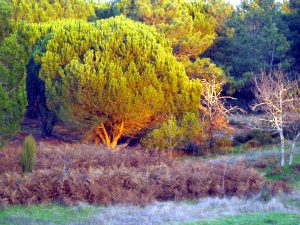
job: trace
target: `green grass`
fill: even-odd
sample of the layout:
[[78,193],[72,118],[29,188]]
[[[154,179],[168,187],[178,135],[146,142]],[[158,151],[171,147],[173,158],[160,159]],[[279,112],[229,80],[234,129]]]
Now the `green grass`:
[[286,165],[282,168],[280,168],[279,163],[280,160],[279,155],[276,159],[276,163],[271,163],[265,168],[260,170],[265,176],[268,179],[276,181],[277,180],[285,180],[289,182],[295,189],[300,189],[300,171],[296,169],[296,165],[300,166],[300,153],[298,152],[299,153],[295,154],[294,160],[292,165],[288,165],[288,160],[286,161]]
[[200,220],[196,222],[186,223],[180,225],[271,225],[269,224],[275,225],[273,224],[280,225],[299,225],[300,223],[300,215],[287,213],[255,213],[251,214],[246,214],[234,216],[218,218],[219,219],[204,220]]
[[263,145],[257,148],[250,148],[245,146],[245,144],[240,144],[236,146],[233,146],[232,149],[232,154],[237,155],[253,151],[258,151],[275,150],[280,151],[280,145],[278,144],[273,144]]
[[84,221],[88,219],[92,215],[93,215],[97,208],[92,206],[78,206],[70,207],[59,205],[36,205],[32,206],[13,206],[5,208],[0,209],[0,225],[17,225],[27,223],[31,224],[42,225],[46,223],[59,224],[66,224],[73,221]]

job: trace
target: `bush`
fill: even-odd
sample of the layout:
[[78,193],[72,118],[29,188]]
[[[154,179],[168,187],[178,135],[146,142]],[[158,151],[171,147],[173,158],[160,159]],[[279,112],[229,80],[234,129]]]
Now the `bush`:
[[249,134],[252,139],[256,139],[260,144],[261,145],[265,145],[274,143],[273,142],[273,138],[269,133],[261,131],[262,130],[251,130],[253,131]]
[[30,135],[31,136],[27,136],[24,141],[23,151],[21,155],[21,165],[23,172],[32,172],[33,168],[34,170],[36,155],[36,143],[33,137]]
[[149,149],[157,148],[160,150],[169,150],[171,151],[179,147],[183,147],[193,140],[194,136],[199,132],[200,126],[197,115],[193,113],[186,113],[183,117],[181,121],[178,122],[174,116],[171,116],[168,121],[162,124],[161,126],[149,133],[146,137],[142,139],[142,145]]
[[222,136],[224,137],[220,137],[216,138],[215,143],[215,145],[213,149],[212,148],[212,153],[224,154],[228,153],[232,151],[232,142],[229,136]]
[[204,151],[202,150],[198,144],[192,141],[190,142],[184,146],[184,151],[186,154],[200,156],[198,155],[203,155]]
[[258,148],[262,145],[261,144],[258,140],[254,139],[249,140],[248,142],[246,142],[244,147],[247,149],[248,148]]
[[233,143],[235,146],[240,144],[244,144],[248,145],[248,141],[250,145],[255,142],[258,146],[272,144],[274,143],[274,137],[269,133],[261,131],[262,130],[255,129],[248,133],[243,135],[241,134],[234,137]]
[[2,151],[5,155],[0,164],[0,207],[9,204],[35,204],[59,202],[68,204],[72,203],[85,202],[92,204],[136,204],[143,205],[157,201],[186,200],[198,199],[202,197],[247,196],[259,194],[263,184],[269,185],[273,195],[278,191],[288,191],[286,184],[265,181],[261,174],[241,162],[235,164],[213,163],[207,163],[197,160],[182,160],[178,159],[172,160],[166,152],[152,151],[146,151],[140,148],[129,148],[124,151],[108,151],[95,145],[58,145],[54,143],[45,142],[39,144],[39,155],[34,172],[23,177],[16,165],[15,158],[16,151],[9,149]]

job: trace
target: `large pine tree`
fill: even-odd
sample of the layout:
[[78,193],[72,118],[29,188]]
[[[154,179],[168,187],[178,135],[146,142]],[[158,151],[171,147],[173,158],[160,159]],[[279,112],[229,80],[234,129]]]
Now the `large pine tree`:
[[169,42],[152,28],[148,26],[131,20],[122,16],[98,21],[94,24],[83,22],[66,22],[58,29],[53,29],[52,38],[45,44],[45,52],[41,52],[41,57],[36,57],[41,64],[40,76],[45,82],[48,107],[58,113],[64,121],[77,126],[88,132],[91,137],[103,141],[109,148],[114,148],[121,137],[134,135],[143,129],[148,128],[168,118],[171,114],[180,116],[187,111],[196,111],[200,100],[201,86],[197,80],[189,80],[183,67],[172,54],[172,49]]

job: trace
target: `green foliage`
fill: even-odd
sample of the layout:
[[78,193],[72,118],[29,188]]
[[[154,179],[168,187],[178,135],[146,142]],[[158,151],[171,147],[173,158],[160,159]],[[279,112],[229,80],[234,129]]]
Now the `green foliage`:
[[4,143],[4,141],[8,139],[19,129],[19,125],[23,117],[26,105],[25,80],[25,67],[24,56],[25,52],[23,47],[18,43],[16,35],[12,35],[4,39],[0,48],[0,145]]
[[290,32],[287,32],[286,35],[288,39],[291,43],[291,54],[295,61],[292,68],[296,73],[300,71],[300,4],[299,0],[290,0],[288,6],[288,11],[283,15],[283,19],[287,24],[289,28]]
[[207,80],[207,81],[213,78],[217,80],[217,82],[221,84],[224,80],[225,78],[226,80],[225,75],[222,69],[215,64],[211,62],[212,61],[208,58],[198,58],[194,61],[188,60],[182,61],[185,66],[186,72],[189,77],[195,79]]
[[[111,4],[110,16],[114,10],[118,14],[122,14],[132,19],[154,26],[158,31],[166,36],[172,43],[173,53],[184,65],[190,77],[195,78],[195,74],[198,78],[206,76],[209,74],[215,74],[217,69],[218,75],[223,74],[219,77],[224,79],[223,73],[220,68],[210,62],[209,59],[203,59],[197,58],[202,54],[210,47],[211,47],[216,38],[218,33],[223,29],[225,20],[229,16],[233,9],[231,5],[222,0],[212,0],[208,1],[200,0],[191,1],[179,0],[162,1],[138,0],[117,0]],[[205,64],[205,67],[201,67]]]
[[7,2],[9,1],[4,0],[0,0],[0,44],[4,38],[11,32],[12,26],[12,19],[11,21],[12,14],[12,10],[11,5]]
[[24,143],[23,150],[21,154],[21,165],[23,172],[32,172],[34,168],[35,164],[36,156],[36,143],[33,137],[30,135],[25,138]]
[[135,20],[141,21],[147,24],[155,26],[160,32],[165,34],[168,39],[172,41],[174,52],[178,58],[185,57],[196,57],[205,51],[208,47],[212,45],[213,41],[216,37],[216,33],[215,30],[217,26],[215,18],[208,13],[206,2],[201,0],[191,1],[190,2],[181,0],[160,1],[128,0],[122,0],[117,3],[120,9],[121,13]]
[[94,5],[92,1],[78,0],[70,0],[66,1],[62,0],[38,0],[40,1],[32,0],[11,0],[12,7],[13,11],[13,20],[17,23],[21,21],[25,21],[29,23],[37,23],[42,22],[53,21],[63,19],[82,19],[87,20],[91,16],[95,15],[94,9]]
[[157,148],[160,150],[173,150],[177,147],[181,146],[182,147],[192,141],[193,137],[199,133],[200,126],[197,115],[193,113],[186,113],[179,124],[174,116],[170,117],[167,122],[164,123],[159,127],[151,132],[142,140],[142,144],[149,149]]
[[120,14],[120,9],[118,5],[118,2],[104,2],[97,5],[95,10],[96,16],[95,20],[96,19],[104,19],[115,16],[119,16]]
[[224,67],[226,72],[231,74],[229,93],[233,93],[241,90],[245,92],[249,95],[251,83],[251,79],[250,72],[259,72],[262,68],[269,70],[279,65],[286,70],[291,67],[292,59],[289,54],[291,44],[287,39],[286,34],[290,32],[287,26],[282,19],[281,5],[272,0],[252,1],[244,1],[242,5],[234,12],[227,22],[227,26],[233,29],[234,33],[231,32],[223,34],[223,36],[210,51],[208,55],[212,57],[213,61]]
[[41,67],[40,76],[46,83],[47,104],[50,109],[58,112],[65,121],[93,131],[97,131],[97,135],[103,140],[113,142],[121,136],[129,136],[134,135],[142,129],[150,127],[169,115],[172,111],[173,115],[181,115],[187,111],[195,111],[200,100],[201,86],[199,81],[188,79],[182,66],[172,54],[170,43],[152,28],[140,23],[134,22],[123,17],[117,17],[98,21],[94,24],[83,22],[63,22],[60,27],[52,28],[52,39],[46,44],[45,51],[40,59]]
[[[276,141],[275,137],[273,137],[270,133],[262,131],[263,130],[257,129],[255,129],[250,132],[246,134],[240,135],[235,136],[233,141],[235,146],[236,145],[248,143],[248,146],[251,147],[258,147],[260,146],[274,144]],[[256,143],[258,144],[255,144]]]

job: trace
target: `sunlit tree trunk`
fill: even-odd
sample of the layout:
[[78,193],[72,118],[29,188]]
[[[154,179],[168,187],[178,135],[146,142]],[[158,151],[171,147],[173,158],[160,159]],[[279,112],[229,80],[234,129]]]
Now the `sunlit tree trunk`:
[[96,129],[96,131],[99,137],[102,141],[108,148],[112,149],[112,150],[116,148],[118,141],[121,137],[123,133],[124,129],[124,122],[122,122],[117,132],[115,133],[109,134],[106,129],[104,125],[102,125]]

